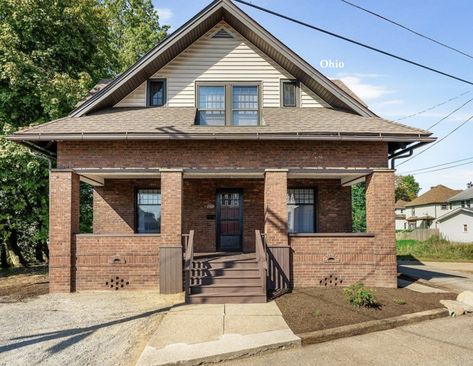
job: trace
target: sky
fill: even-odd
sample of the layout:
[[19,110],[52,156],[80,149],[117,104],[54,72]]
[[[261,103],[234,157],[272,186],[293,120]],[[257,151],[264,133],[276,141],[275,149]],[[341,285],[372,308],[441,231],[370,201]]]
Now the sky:
[[[376,114],[390,120],[404,119],[398,122],[419,128],[426,129],[473,97],[473,85],[466,84],[399,61],[279,18],[242,4],[236,4],[280,40],[329,78],[340,78],[361,97]],[[337,0],[248,0],[253,4],[261,6],[314,25],[468,80],[473,82],[473,59],[444,48]],[[473,0],[395,0],[349,0],[358,5],[385,16],[430,37],[473,55],[471,16],[473,12]],[[415,170],[466,158],[473,157],[473,119],[443,141],[421,154],[422,147],[415,151],[413,159],[405,163],[401,159],[397,161],[397,175]],[[169,24],[172,32],[208,4],[211,0],[153,0],[162,24]],[[465,189],[467,182],[473,181],[473,163],[467,165],[430,173],[414,174],[424,192],[439,183],[455,189]],[[431,130],[434,136],[440,139],[473,115],[473,101]],[[466,92],[471,92],[427,112],[413,117],[404,118]]]

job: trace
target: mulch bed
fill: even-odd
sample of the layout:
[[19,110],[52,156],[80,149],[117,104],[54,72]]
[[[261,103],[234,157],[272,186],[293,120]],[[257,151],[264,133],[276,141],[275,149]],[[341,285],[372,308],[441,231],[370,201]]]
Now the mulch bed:
[[[364,322],[366,321],[390,318],[405,314],[413,313],[443,307],[439,302],[442,299],[455,299],[457,294],[449,293],[420,293],[405,289],[372,288],[380,304],[380,308],[356,308],[347,303],[342,288],[311,288],[297,289],[277,299],[276,302],[282,313],[285,320],[293,332],[297,334]],[[401,305],[395,303],[395,299],[402,299],[406,303]]]
[[0,303],[5,303],[16,302],[48,293],[48,288],[49,284],[47,267],[43,266],[36,266],[38,267],[19,268],[3,270],[0,270]]

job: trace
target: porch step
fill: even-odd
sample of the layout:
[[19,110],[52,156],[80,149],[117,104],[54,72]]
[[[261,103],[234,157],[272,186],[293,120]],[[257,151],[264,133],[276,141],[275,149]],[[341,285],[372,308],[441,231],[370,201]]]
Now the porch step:
[[266,302],[266,294],[263,287],[256,258],[254,253],[247,253],[243,254],[209,255],[208,257],[198,256],[192,264],[190,293],[186,295],[186,301],[193,304],[214,303],[245,303]]

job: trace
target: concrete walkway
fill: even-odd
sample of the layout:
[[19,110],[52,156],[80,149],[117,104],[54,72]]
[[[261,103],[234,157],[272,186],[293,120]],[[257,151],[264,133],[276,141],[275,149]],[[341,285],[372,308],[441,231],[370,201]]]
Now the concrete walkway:
[[473,263],[432,262],[408,262],[398,261],[398,272],[414,278],[418,278],[427,281],[434,286],[437,286],[447,290],[459,293],[466,290],[473,291]]
[[262,355],[255,357],[227,362],[221,365],[236,366],[279,366],[296,365],[319,366],[374,365],[392,366],[404,365],[433,366],[461,366],[473,364],[473,316],[468,315],[455,318],[445,318],[423,322],[394,329],[341,339],[300,348]]
[[254,354],[271,349],[300,346],[300,339],[294,335],[285,322],[280,311],[275,302],[260,304],[227,304],[187,305],[175,307],[168,312],[149,341],[140,358],[137,365],[141,366],[156,365],[165,365],[177,363],[184,364],[198,364],[203,360],[212,361],[228,360],[239,356]]

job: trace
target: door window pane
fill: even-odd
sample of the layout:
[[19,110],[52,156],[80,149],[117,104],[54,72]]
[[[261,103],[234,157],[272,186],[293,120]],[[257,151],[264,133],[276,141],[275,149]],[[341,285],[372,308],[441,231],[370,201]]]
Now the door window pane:
[[254,126],[259,124],[259,115],[258,86],[233,86],[232,93],[232,120],[234,126]]
[[152,106],[163,106],[165,103],[165,92],[164,81],[160,80],[161,81],[150,81],[149,84],[149,105]]
[[159,190],[146,189],[148,190],[138,190],[137,195],[137,233],[160,233],[161,208],[161,196]]
[[296,90],[297,90],[295,82],[283,82],[283,91],[282,89],[283,97],[283,106],[286,107],[296,107],[297,103],[296,94]]
[[225,125],[225,86],[199,86],[198,89],[199,124],[216,126]]
[[315,203],[314,190],[309,188],[309,189],[303,188],[305,189],[288,189],[288,195],[287,199],[288,205],[288,231],[291,233],[310,233],[315,232]]

